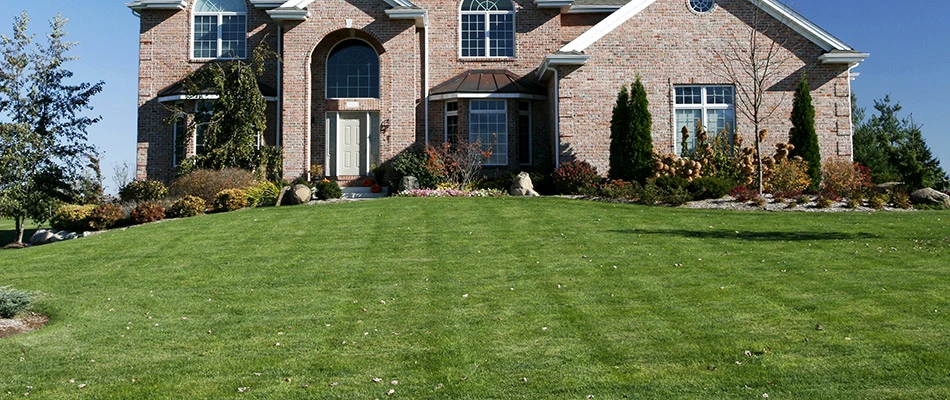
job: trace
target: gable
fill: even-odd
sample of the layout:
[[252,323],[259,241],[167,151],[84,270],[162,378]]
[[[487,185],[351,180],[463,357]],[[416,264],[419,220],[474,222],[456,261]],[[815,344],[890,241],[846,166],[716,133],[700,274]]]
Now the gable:
[[[748,0],[753,4],[827,52],[820,59],[821,63],[838,64],[849,64],[855,66],[861,63],[870,54],[858,52],[831,34],[810,21],[800,14],[776,0]],[[625,23],[654,3],[657,0],[631,0],[622,7],[608,16],[560,49],[558,53],[571,54],[577,54],[582,53],[593,44]]]

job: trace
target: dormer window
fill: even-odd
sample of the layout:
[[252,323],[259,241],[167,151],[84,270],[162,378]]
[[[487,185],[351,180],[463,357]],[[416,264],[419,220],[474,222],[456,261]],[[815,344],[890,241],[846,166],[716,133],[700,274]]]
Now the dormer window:
[[514,15],[514,7],[511,0],[463,0],[461,7],[460,45],[462,57],[514,57],[514,40],[515,34]]
[[193,28],[193,59],[241,59],[246,58],[247,36],[247,10],[244,0],[196,0],[194,7]]

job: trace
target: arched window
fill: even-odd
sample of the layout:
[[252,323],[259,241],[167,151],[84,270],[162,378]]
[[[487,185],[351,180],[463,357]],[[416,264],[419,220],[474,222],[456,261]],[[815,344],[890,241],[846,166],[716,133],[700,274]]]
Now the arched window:
[[461,6],[461,14],[460,45],[462,57],[514,57],[514,18],[515,14],[512,0],[464,0]]
[[330,52],[327,63],[326,88],[327,98],[379,98],[380,86],[380,69],[379,58],[374,48],[360,40],[351,39],[340,43]]
[[193,58],[200,59],[241,59],[246,58],[247,26],[247,8],[244,0],[196,0],[194,7],[193,32]]

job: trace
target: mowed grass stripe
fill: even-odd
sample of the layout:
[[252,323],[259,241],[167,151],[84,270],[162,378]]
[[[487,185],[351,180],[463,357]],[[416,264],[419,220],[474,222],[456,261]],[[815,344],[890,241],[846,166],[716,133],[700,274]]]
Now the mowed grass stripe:
[[861,214],[750,213],[644,207],[553,198],[441,199],[391,198],[377,201],[259,209],[162,222],[53,245],[0,253],[0,283],[47,293],[39,308],[53,318],[48,327],[30,334],[0,340],[0,380],[0,392],[46,397],[155,398],[382,398],[390,388],[403,398],[699,398],[834,398],[949,397],[950,357],[947,352],[950,234],[941,211]]

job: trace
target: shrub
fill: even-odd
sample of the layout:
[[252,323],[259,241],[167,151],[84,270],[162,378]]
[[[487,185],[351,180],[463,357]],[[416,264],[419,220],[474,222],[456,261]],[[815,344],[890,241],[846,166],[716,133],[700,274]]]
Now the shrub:
[[731,188],[735,187],[735,182],[728,179],[712,176],[707,177],[701,177],[694,180],[688,184],[687,188],[691,195],[693,200],[717,199],[721,198],[727,194]]
[[56,230],[63,230],[77,232],[85,231],[91,229],[90,221],[90,217],[97,206],[95,205],[63,205],[56,210],[50,219],[50,226]]
[[846,202],[846,207],[851,209],[855,209],[859,207],[862,203],[861,199],[857,198],[848,198]]
[[412,176],[416,178],[421,188],[435,188],[438,184],[442,182],[442,178],[434,174],[427,167],[429,156],[425,148],[418,146],[413,146],[396,156],[392,161],[392,166],[394,173],[394,181],[397,185],[403,176]]
[[871,206],[875,209],[883,209],[888,202],[888,197],[883,194],[876,194],[870,198],[869,202]]
[[673,186],[662,191],[660,202],[673,206],[679,206],[685,204],[691,200],[691,193],[684,187],[677,187]]
[[803,205],[808,204],[811,200],[809,196],[805,195],[801,195],[797,197],[796,202],[799,205]]
[[28,310],[32,304],[33,300],[33,294],[29,292],[18,290],[8,286],[0,287],[0,318],[13,318],[18,314]]
[[821,187],[821,191],[832,193],[849,198],[853,197],[857,198],[863,196],[866,191],[871,187],[871,179],[870,172],[867,168],[845,160],[835,159],[828,159],[822,165],[823,169]]
[[465,190],[470,189],[470,185],[481,170],[484,161],[491,156],[491,150],[485,150],[479,142],[472,143],[467,141],[460,140],[453,146],[450,142],[445,142],[440,146],[429,146],[426,151],[428,158],[425,168],[432,174],[441,178],[441,181],[450,183],[457,188]]
[[803,160],[799,159],[793,159],[791,160],[785,160],[777,163],[771,168],[769,176],[765,183],[766,190],[775,193],[800,193],[809,187],[810,183],[809,174],[809,164]]
[[172,204],[168,209],[168,216],[175,218],[182,218],[191,217],[204,214],[208,204],[201,198],[196,196],[186,195]]
[[341,189],[337,182],[327,180],[323,180],[316,183],[314,187],[316,197],[322,200],[334,199],[341,198],[343,194]]
[[[280,193],[281,187],[270,181],[261,181],[256,185],[247,189],[246,193],[249,205],[254,207],[263,206],[271,206],[275,205]],[[312,188],[312,184],[307,186]]]
[[834,201],[834,200],[826,196],[822,195],[820,195],[817,200],[816,203],[817,207],[820,208],[825,209],[829,208],[833,205]]
[[122,202],[136,202],[157,201],[165,198],[168,194],[168,188],[162,182],[151,180],[134,180],[119,190],[119,195]]
[[901,191],[895,191],[891,193],[890,200],[891,203],[894,207],[904,209],[911,209],[912,205],[909,195],[905,192]]
[[728,194],[732,197],[738,202],[745,203],[750,201],[755,198],[759,197],[757,192],[745,186],[740,185],[733,188]]
[[756,206],[760,207],[765,205],[767,203],[766,202],[765,198],[757,194],[751,199],[751,203]]
[[685,190],[689,186],[689,181],[685,178],[677,176],[666,175],[662,175],[653,179],[653,183],[660,189],[668,191],[672,189],[681,189]]
[[559,193],[564,194],[574,194],[589,195],[594,193],[595,186],[601,179],[595,167],[594,167],[586,161],[575,160],[563,163],[555,170],[552,177]]
[[653,181],[651,178],[643,187],[639,195],[639,203],[646,205],[654,205],[660,200],[661,196],[661,191]]
[[256,185],[255,175],[250,171],[234,168],[229,169],[215,170],[199,169],[178,178],[173,182],[169,190],[171,196],[178,198],[187,195],[197,196],[209,203],[213,203],[216,195],[224,189],[243,189]]
[[162,220],[165,216],[165,211],[163,207],[153,202],[144,202],[135,207],[130,216],[131,216],[132,221],[138,224],[142,224],[150,222]]
[[611,180],[611,181],[601,186],[600,191],[601,196],[612,199],[631,199],[636,198],[641,191],[642,190],[640,186],[637,182],[631,182],[620,180]]
[[122,207],[114,204],[101,204],[93,209],[88,219],[90,227],[95,230],[102,230],[110,228],[116,225],[125,215]]
[[244,208],[248,205],[248,201],[246,193],[240,189],[225,189],[217,193],[213,202],[213,209],[217,212],[226,212],[233,211]]

